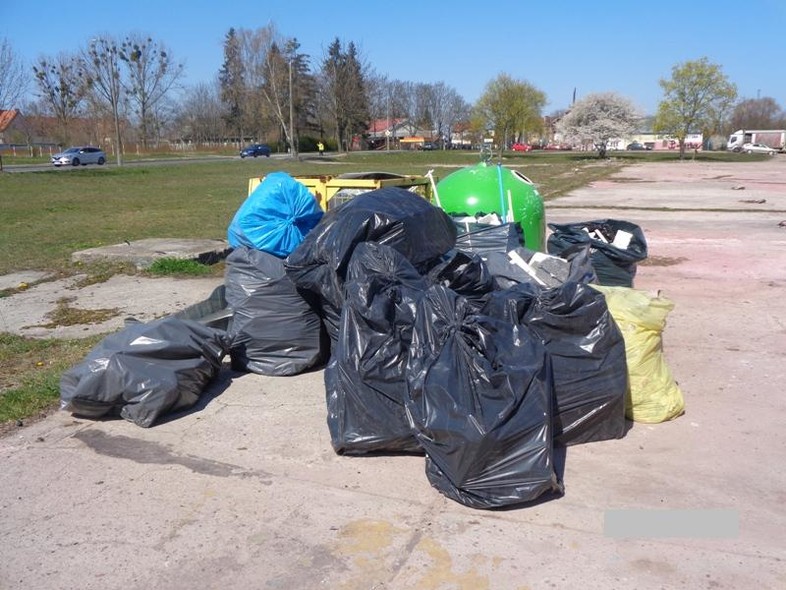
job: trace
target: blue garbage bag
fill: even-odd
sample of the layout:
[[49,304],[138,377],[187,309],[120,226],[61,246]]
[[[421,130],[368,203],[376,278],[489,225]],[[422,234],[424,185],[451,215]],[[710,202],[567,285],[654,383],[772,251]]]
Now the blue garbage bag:
[[243,246],[266,252],[280,258],[285,258],[301,243],[308,232],[315,227],[322,217],[323,212],[317,201],[304,184],[299,182],[285,172],[275,172],[266,176],[258,186],[247,198],[238,210],[228,228],[228,242],[234,249]]

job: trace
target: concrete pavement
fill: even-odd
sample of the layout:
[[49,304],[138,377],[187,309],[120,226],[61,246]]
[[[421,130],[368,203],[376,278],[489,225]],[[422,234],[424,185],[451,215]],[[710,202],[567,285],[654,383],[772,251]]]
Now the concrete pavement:
[[[565,496],[505,512],[472,510],[444,498],[426,481],[422,456],[340,457],[333,453],[327,428],[322,371],[282,379],[225,372],[196,408],[145,430],[122,420],[88,421],[61,412],[0,439],[3,483],[0,487],[0,588],[94,589],[191,588],[471,589],[634,588],[738,589],[786,587],[786,474],[781,467],[786,444],[783,384],[786,380],[786,229],[777,225],[786,218],[786,158],[779,156],[767,162],[744,164],[642,164],[547,204],[547,221],[564,222],[618,217],[642,225],[649,243],[650,263],[640,266],[635,287],[660,291],[676,303],[663,338],[666,358],[686,398],[686,414],[672,422],[655,425],[634,424],[623,439],[568,448],[564,468]],[[689,537],[610,537],[603,532],[606,512],[621,509],[652,511],[724,509],[737,516],[739,533],[714,539],[709,528],[698,527]]]

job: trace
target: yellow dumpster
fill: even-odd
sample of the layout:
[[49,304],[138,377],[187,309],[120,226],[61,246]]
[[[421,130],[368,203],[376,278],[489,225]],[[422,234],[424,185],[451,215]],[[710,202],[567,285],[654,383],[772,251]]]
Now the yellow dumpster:
[[[364,172],[362,173],[348,173],[337,176],[323,175],[313,175],[295,176],[294,178],[305,185],[318,201],[323,209],[328,210],[364,192],[382,188],[395,186],[411,190],[431,201],[432,197],[432,185],[428,176],[408,175],[401,175],[383,172]],[[248,190],[249,195],[260,184],[264,177],[254,177],[249,179]],[[434,178],[435,183],[439,180]]]

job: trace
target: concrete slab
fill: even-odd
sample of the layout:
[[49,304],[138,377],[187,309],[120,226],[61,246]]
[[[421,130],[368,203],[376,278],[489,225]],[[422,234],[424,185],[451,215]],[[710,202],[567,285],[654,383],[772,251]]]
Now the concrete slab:
[[156,260],[162,258],[171,258],[189,260],[196,260],[203,263],[213,263],[225,257],[229,250],[229,244],[224,240],[196,239],[181,239],[169,238],[163,239],[151,238],[77,251],[72,254],[72,262],[94,262],[104,260],[130,262],[138,268],[147,268]]
[[0,275],[0,291],[14,289],[25,288],[29,285],[45,279],[50,274],[42,271],[21,271],[4,275]]
[[[188,279],[152,278],[139,276],[115,275],[106,282],[77,288],[83,276],[77,275],[69,278],[42,282],[9,297],[0,298],[0,332],[9,332],[33,338],[77,338],[112,332],[122,328],[127,318],[131,317],[144,322],[173,313],[206,299],[215,287],[222,283],[224,279],[215,277]],[[111,310],[115,315],[99,323],[50,326],[50,315],[62,300],[67,300],[70,307],[85,310]]]
[[[570,447],[565,460],[565,496],[526,508],[503,511],[476,511],[447,500],[427,484],[422,457],[339,457],[333,453],[326,424],[322,371],[284,379],[223,372],[198,407],[146,430],[121,420],[86,421],[62,412],[0,439],[3,482],[0,491],[1,588],[91,589],[200,588],[551,589],[555,588],[722,589],[786,587],[786,473],[781,468],[786,441],[782,384],[786,379],[786,325],[782,304],[786,282],[786,230],[776,225],[786,212],[780,204],[765,213],[729,197],[722,211],[715,210],[717,195],[736,194],[786,180],[786,167],[778,156],[769,162],[750,164],[646,164],[625,169],[616,182],[587,188],[548,204],[548,219],[559,222],[615,217],[641,224],[647,235],[652,263],[639,266],[636,287],[660,290],[677,304],[664,333],[665,356],[686,397],[687,414],[669,423],[633,426],[623,439]],[[738,516],[739,534],[717,537],[699,526],[688,536],[614,538],[604,533],[604,515],[615,510],[726,509]],[[718,174],[748,187],[743,191],[713,185]],[[671,208],[658,207],[666,198],[662,184],[669,185]],[[637,207],[618,209],[616,204],[628,201]]]

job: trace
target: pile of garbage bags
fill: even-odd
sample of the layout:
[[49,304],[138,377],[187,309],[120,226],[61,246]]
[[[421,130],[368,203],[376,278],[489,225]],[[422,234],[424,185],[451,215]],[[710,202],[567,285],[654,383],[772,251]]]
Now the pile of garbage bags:
[[600,285],[632,287],[637,268],[637,263],[647,258],[647,243],[643,232],[639,226],[630,222],[612,219],[566,224],[547,224],[552,231],[547,241],[547,249],[549,253],[558,255],[567,248],[577,244],[590,245],[592,262]]
[[[683,409],[681,394],[659,358],[656,402],[647,399],[652,385],[646,380],[670,304],[658,298],[640,314],[643,303],[619,294],[634,289],[612,286],[615,314],[607,291],[598,290],[597,250],[587,240],[569,239],[557,256],[525,249],[516,224],[481,224],[455,219],[412,192],[396,187],[366,192],[324,214],[310,206],[294,179],[281,173],[264,180],[238,211],[228,231],[234,249],[227,259],[222,295],[230,313],[226,329],[200,324],[187,311],[146,326],[130,326],[99,344],[83,363],[64,375],[61,385],[62,408],[91,417],[114,411],[142,426],[150,426],[160,415],[193,404],[229,353],[232,369],[282,377],[324,366],[328,428],[334,450],[340,454],[424,453],[427,480],[444,495],[470,507],[491,508],[524,504],[563,490],[560,471],[555,465],[555,447],[621,438],[626,430],[625,414],[648,421],[675,418]],[[627,226],[631,243],[645,243],[641,232]],[[128,360],[145,355],[145,369]]]

